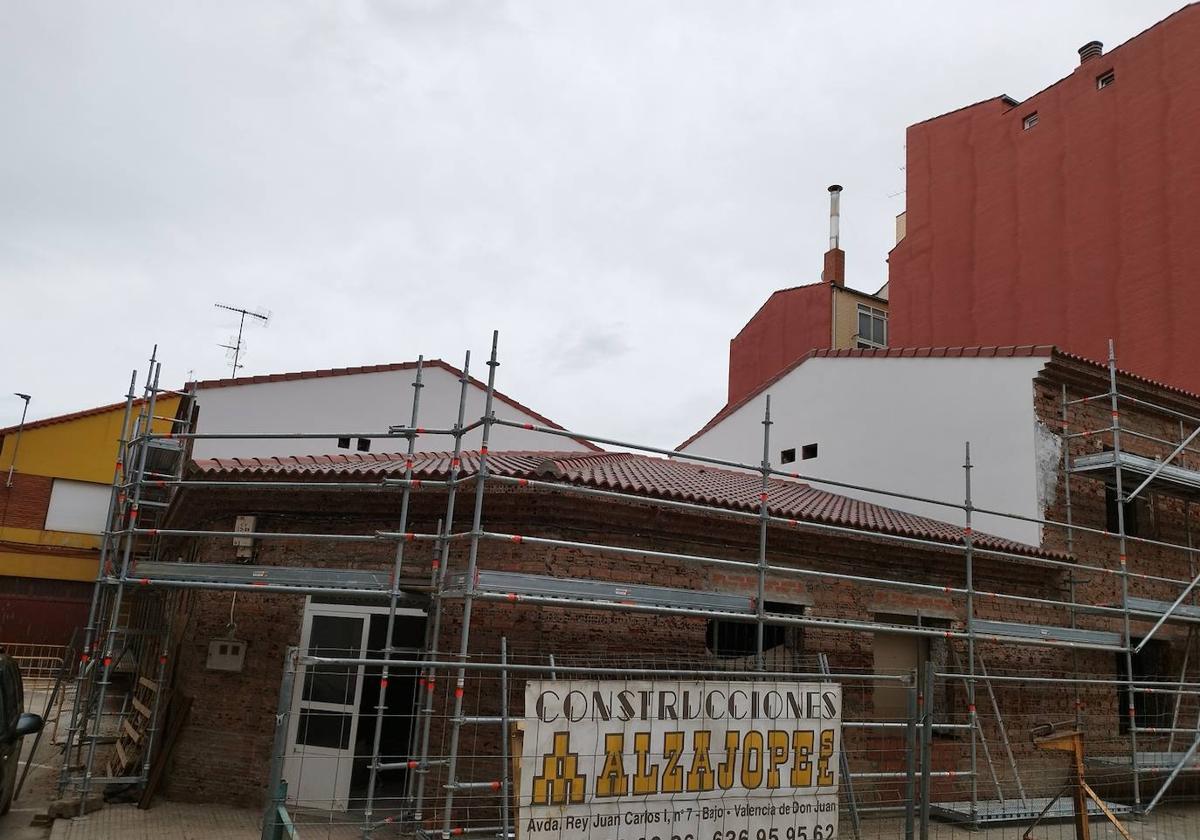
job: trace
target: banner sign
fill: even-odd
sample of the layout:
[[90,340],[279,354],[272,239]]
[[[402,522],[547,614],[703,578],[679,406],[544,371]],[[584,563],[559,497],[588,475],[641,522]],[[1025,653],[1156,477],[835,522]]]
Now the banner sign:
[[518,837],[522,840],[836,840],[838,823],[838,757],[841,746],[841,686],[831,683],[693,681],[573,681],[535,680],[527,683],[520,773]]

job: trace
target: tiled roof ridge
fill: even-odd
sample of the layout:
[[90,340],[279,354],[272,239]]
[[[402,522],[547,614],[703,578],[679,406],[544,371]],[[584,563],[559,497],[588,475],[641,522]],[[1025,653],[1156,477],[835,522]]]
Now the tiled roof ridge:
[[815,349],[809,351],[776,373],[751,392],[734,402],[726,404],[701,428],[677,446],[675,450],[682,450],[710,430],[721,421],[752,401],[765,390],[782,379],[810,358],[882,357],[897,358],[922,358],[1005,357],[1051,355],[1054,350],[1054,345],[1008,345],[1002,346],[895,348],[865,349]]
[[[249,384],[258,384],[385,372],[416,369],[418,363],[413,361],[371,365],[298,371],[233,378],[214,379],[190,382],[184,387],[195,386],[197,390],[222,387],[232,387]],[[547,427],[566,432],[564,427],[497,389],[494,393],[496,399],[526,414]],[[442,369],[458,378],[465,376],[463,370],[440,358],[422,360],[421,364],[426,368],[433,367]],[[602,448],[588,440],[571,437],[578,443],[593,451],[602,452]],[[484,382],[467,374],[468,383],[480,389],[487,389]]]
[[[186,391],[193,387],[200,389],[340,376],[416,369],[417,362],[400,362],[387,364],[324,369],[221,379],[199,380],[186,383],[180,391]],[[97,415],[123,408],[124,402],[112,404],[26,422],[23,428],[27,430]],[[525,414],[546,427],[561,431],[567,431],[564,427],[517,400],[498,390],[493,392],[496,399]],[[460,379],[465,374],[462,370],[440,358],[422,361],[423,366],[440,368]],[[605,452],[603,448],[588,440],[571,436],[572,440],[593,452]],[[468,382],[479,389],[486,389],[486,385],[475,377],[467,375]],[[16,430],[17,425],[0,429],[0,435]],[[134,406],[143,405],[144,399],[134,400]]]
[[[1022,358],[1039,357],[1064,359],[1107,371],[1107,363],[1064,350],[1053,344],[1029,344],[1020,345],[958,346],[864,349],[816,349],[808,352],[778,372],[749,394],[732,403],[727,403],[701,428],[677,446],[676,450],[682,450],[746,404],[811,358]],[[1200,401],[1200,395],[1183,388],[1118,368],[1118,375],[1129,380],[1163,390],[1188,399]]]
[[[115,403],[99,406],[25,422],[23,429],[27,431],[41,427],[63,423],[116,411],[124,409],[125,400]],[[0,436],[17,430],[18,425],[0,428]],[[135,407],[139,407],[145,404],[145,398],[137,398],[131,403]],[[170,398],[175,395],[166,395]]]

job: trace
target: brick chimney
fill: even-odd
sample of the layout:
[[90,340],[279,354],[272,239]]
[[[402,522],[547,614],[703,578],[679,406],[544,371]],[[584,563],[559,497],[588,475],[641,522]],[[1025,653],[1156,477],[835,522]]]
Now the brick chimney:
[[840,248],[839,224],[840,220],[840,194],[843,188],[835,183],[828,188],[830,195],[830,227],[829,248],[824,256],[824,264],[822,278],[825,282],[838,286],[844,286],[845,276],[845,253]]

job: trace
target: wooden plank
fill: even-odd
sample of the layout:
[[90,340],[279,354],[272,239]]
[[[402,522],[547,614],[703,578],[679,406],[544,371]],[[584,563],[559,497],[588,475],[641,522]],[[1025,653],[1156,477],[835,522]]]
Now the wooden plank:
[[149,691],[157,693],[158,689],[158,683],[143,676],[138,678],[138,683]]
[[[116,752],[120,760],[120,768],[122,772],[129,762],[125,751],[120,741],[117,741],[115,745]],[[117,775],[116,773],[111,775]]]
[[193,701],[191,697],[174,690],[171,694],[166,710],[167,720],[166,730],[157,753],[151,757],[152,768],[138,805],[140,809],[148,809],[160,784],[180,733],[186,722]]
[[142,737],[142,733],[138,731],[132,726],[127,718],[123,718],[122,721],[122,727],[131,740],[140,744]]
[[132,706],[144,717],[148,719],[152,718],[152,713],[151,709],[141,702],[136,697],[132,699]]

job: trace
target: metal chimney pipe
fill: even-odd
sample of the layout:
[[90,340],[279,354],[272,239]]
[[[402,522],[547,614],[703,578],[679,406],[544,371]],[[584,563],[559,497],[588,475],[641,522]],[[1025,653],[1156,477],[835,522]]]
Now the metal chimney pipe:
[[830,194],[830,225],[829,250],[839,250],[840,194],[843,189],[841,185],[834,184],[829,186],[828,190]]
[[1103,44],[1099,41],[1093,40],[1082,46],[1078,51],[1081,65],[1090,60],[1099,57],[1103,54]]

